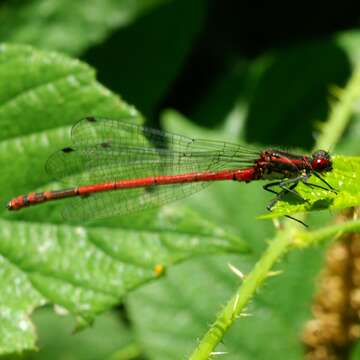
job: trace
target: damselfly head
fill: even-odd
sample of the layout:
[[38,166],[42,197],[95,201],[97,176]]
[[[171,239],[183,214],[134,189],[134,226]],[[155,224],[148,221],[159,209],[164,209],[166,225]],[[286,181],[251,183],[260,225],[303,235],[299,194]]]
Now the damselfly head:
[[323,150],[317,150],[312,154],[311,163],[312,169],[320,173],[323,172],[328,172],[332,170],[333,169],[332,164],[331,156],[330,155],[327,151]]

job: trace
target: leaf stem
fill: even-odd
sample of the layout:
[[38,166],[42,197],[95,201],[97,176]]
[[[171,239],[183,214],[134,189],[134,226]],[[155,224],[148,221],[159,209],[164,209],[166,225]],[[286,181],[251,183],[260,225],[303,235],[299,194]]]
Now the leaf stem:
[[343,223],[331,225],[317,230],[311,231],[307,231],[299,232],[294,238],[294,245],[300,247],[305,247],[316,244],[322,241],[324,241],[332,237],[342,235],[343,233],[354,232],[360,232],[360,220],[354,220]]

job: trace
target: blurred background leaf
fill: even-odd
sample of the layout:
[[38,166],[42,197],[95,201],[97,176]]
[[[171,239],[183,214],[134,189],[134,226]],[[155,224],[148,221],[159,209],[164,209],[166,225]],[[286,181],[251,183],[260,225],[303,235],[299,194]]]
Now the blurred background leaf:
[[170,0],[144,0],[140,1],[122,0],[93,0],[89,1],[83,0],[74,2],[67,0],[44,0],[24,1],[12,0],[0,4],[0,40],[9,42],[29,44],[40,48],[65,52],[74,55],[81,53],[85,49],[104,40],[114,29],[127,26],[141,15],[152,10],[157,6]]
[[[232,264],[245,274],[253,267],[272,235],[273,229],[268,221],[253,221],[257,215],[264,211],[264,206],[272,196],[266,193],[255,183],[245,184],[231,183],[227,184],[216,184],[206,191],[184,201],[204,216],[219,222],[227,227],[236,229],[251,245],[255,252],[245,257],[226,256],[208,257],[188,262],[169,270],[168,276],[160,281],[137,290],[129,296],[126,302],[130,310],[130,317],[134,323],[139,341],[150,359],[181,359],[190,354],[198,342],[198,333],[203,334],[214,319],[214,315],[233,293],[235,288],[240,285],[241,280],[229,270],[228,263]],[[322,246],[291,254],[274,269],[282,271],[279,276],[269,279],[245,311],[251,315],[240,319],[226,335],[222,343],[218,346],[217,351],[225,351],[227,359],[281,359],[286,353],[286,359],[303,359],[303,347],[300,341],[301,327],[310,316],[310,309],[315,284],[314,280],[322,265],[322,255],[327,246]],[[163,120],[169,130],[200,136],[201,129],[192,125],[175,113],[167,111]],[[308,222],[312,228],[326,222],[330,214],[325,212],[321,214],[310,215]],[[202,137],[208,137],[210,132],[206,131]]]
[[[253,142],[264,145],[273,144],[310,150],[323,121],[327,118],[335,87],[344,85],[359,59],[359,17],[352,2],[326,3],[326,13],[322,4],[256,4],[236,1],[224,2],[219,0],[92,1],[74,3],[36,0],[27,2],[8,0],[0,4],[0,40],[21,42],[78,55],[95,67],[102,82],[145,114],[149,123],[158,126],[160,116],[166,129],[194,136]],[[138,290],[129,297],[122,311],[127,317],[125,332],[121,320],[117,331],[111,326],[101,328],[96,336],[111,338],[115,330],[139,350],[141,359],[182,359],[190,352],[221,306],[238,285],[238,279],[226,268],[229,261],[246,273],[255,262],[274,231],[270,220],[256,220],[271,196],[261,190],[259,184],[230,184],[215,185],[183,203],[187,208],[173,206],[160,211],[126,219],[112,219],[92,226],[106,228],[107,237],[95,236],[96,240],[112,249],[111,234],[120,230],[150,240],[165,227],[171,232],[175,229],[190,230],[186,218],[195,218],[192,228],[206,236],[205,248],[210,234],[222,233],[221,242],[232,247],[241,238],[251,245],[254,254],[243,256],[198,258],[169,270],[163,278]],[[115,117],[130,114],[134,121],[141,122],[139,114],[97,83],[92,68],[57,55],[45,56],[23,48],[19,57],[16,47],[6,60],[12,62],[12,70],[6,67],[0,74],[1,169],[1,201],[5,202],[15,194],[50,186],[42,164],[53,150],[68,144],[69,125],[90,112],[103,116]],[[321,267],[323,247],[290,255],[279,267],[285,273],[273,279],[261,290],[248,309],[254,316],[240,320],[227,335],[220,349],[230,353],[223,358],[236,359],[280,359],[286,353],[286,359],[303,359],[300,337],[302,323],[310,316],[310,307],[316,275]],[[17,334],[15,349],[33,348],[35,331],[27,315],[37,306],[44,304],[45,300],[33,287],[24,273],[8,261],[2,257],[2,310],[6,299],[17,302],[21,311],[8,315],[12,322],[1,321],[6,330],[0,336],[7,345],[13,345],[7,335]],[[32,359],[42,356],[63,359],[64,349],[55,348],[54,341],[66,345],[66,334],[59,332],[60,320],[50,315],[42,317],[39,309],[40,345],[46,355],[30,353]],[[61,223],[57,206],[50,205],[12,216],[13,224],[3,223],[2,229],[17,226],[22,231],[35,222],[41,227]],[[359,115],[357,110],[338,148],[333,152],[357,155],[359,151]],[[17,256],[18,235],[2,246],[28,266],[26,249],[39,239],[39,233],[31,231],[27,242]],[[334,216],[325,211],[312,214],[308,222],[311,227],[324,225]],[[76,353],[75,358],[105,357],[113,349],[112,345],[98,353],[89,345],[88,352]],[[72,337],[80,348],[92,337],[89,329]],[[206,249],[199,247],[197,255],[204,254]],[[360,350],[355,350],[351,358],[356,359]],[[127,347],[126,341],[113,346]],[[150,261],[147,265],[149,271],[155,263]],[[18,74],[21,81],[12,81]],[[46,106],[38,100],[44,97]],[[219,241],[217,234],[211,241]],[[168,208],[173,217],[168,219]],[[3,212],[3,219],[10,218]]]
[[[247,120],[247,138],[249,142],[259,141],[265,144],[268,140],[268,133],[272,134],[271,140],[272,144],[281,146],[309,148],[313,145],[312,136],[314,129],[314,123],[325,121],[329,112],[329,104],[328,99],[330,86],[336,85],[340,87],[345,85],[345,81],[350,74],[351,68],[347,57],[343,50],[337,47],[333,41],[323,41],[287,49],[277,55],[264,73],[254,93],[251,103]],[[331,57],[332,61],[323,60]]]
[[[250,268],[255,258],[245,261],[238,258],[221,256],[216,258],[208,258],[183,264],[171,270],[168,277],[159,283],[150,285],[135,291],[127,302],[141,344],[151,359],[182,359],[191,353],[198,341],[198,334],[204,334],[214,317],[208,315],[216,313],[221,305],[233,294],[234,290],[239,284],[239,279],[227,268],[227,263],[231,263],[246,273]],[[310,315],[309,310],[313,287],[312,279],[319,269],[320,251],[312,249],[302,254],[292,254],[280,268],[285,273],[278,278],[269,280],[265,289],[261,290],[246,311],[251,316],[241,318],[226,335],[222,344],[218,346],[217,351],[225,351],[227,359],[260,359],[273,360],[283,358],[285,352],[287,359],[302,359],[302,344],[298,341],[303,323]],[[177,291],[184,286],[185,291]]]
[[156,121],[156,112],[159,108],[161,102],[166,96],[184,65],[185,60],[196,40],[203,25],[206,8],[206,1],[200,0],[177,0],[169,3],[144,16],[130,26],[113,33],[104,43],[89,50],[83,55],[84,59],[99,71],[99,80],[114,91],[121,94],[127,102],[134,104],[149,120]]
[[49,359],[58,358],[72,360],[111,359],[112,355],[117,353],[121,350],[134,354],[141,351],[134,341],[133,335],[126,323],[125,319],[121,319],[121,311],[112,311],[99,316],[92,327],[74,336],[73,331],[75,324],[69,315],[65,316],[58,316],[50,307],[44,307],[36,311],[34,315],[34,321],[35,325],[38,330],[39,342],[39,352],[35,354],[33,353],[28,353],[25,359]]

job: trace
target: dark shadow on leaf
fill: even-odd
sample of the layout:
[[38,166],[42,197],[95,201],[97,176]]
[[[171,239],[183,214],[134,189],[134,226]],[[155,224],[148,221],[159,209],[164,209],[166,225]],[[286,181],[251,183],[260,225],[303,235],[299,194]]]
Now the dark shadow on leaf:
[[313,131],[315,122],[327,118],[330,110],[329,93],[330,86],[335,85],[342,87],[346,82],[351,72],[351,64],[345,51],[333,40],[329,39],[305,44],[286,49],[275,54],[272,63],[266,70],[257,85],[250,106],[247,121],[247,142],[268,143],[270,133],[272,144],[277,146],[311,148],[314,140]]
[[312,204],[309,210],[313,211],[314,210],[320,210],[327,209],[333,204],[334,200],[333,198],[327,198],[325,199],[320,199],[316,201],[313,203]]
[[306,200],[303,200],[291,193],[289,193],[282,197],[280,201],[282,201],[288,203],[290,205],[298,205],[306,203]]

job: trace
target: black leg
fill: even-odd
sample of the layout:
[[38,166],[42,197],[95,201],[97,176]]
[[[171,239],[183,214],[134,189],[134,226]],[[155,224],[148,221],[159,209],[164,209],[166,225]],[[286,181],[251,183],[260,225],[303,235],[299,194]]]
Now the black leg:
[[[308,174],[284,181],[278,181],[267,184],[263,186],[263,189],[270,192],[278,196],[268,205],[272,208],[278,200],[280,200],[279,194],[280,195],[281,193],[281,198],[287,193],[291,193],[296,196],[296,197],[302,201],[304,201],[308,202],[308,200],[304,199],[294,188],[297,186],[300,181],[303,181],[308,178]],[[275,186],[279,186],[282,190],[281,192],[275,192],[277,191],[270,189]]]
[[282,182],[281,181],[277,181],[275,182],[269,183],[263,186],[263,188],[264,190],[272,193],[276,195],[279,195],[279,192],[275,192],[277,191],[270,189],[275,186],[280,186],[278,185]]
[[323,188],[326,190],[335,192],[336,195],[337,193],[336,189],[335,189],[323,178],[316,172],[313,172],[314,177],[315,176],[325,184],[328,188]]
[[333,191],[332,189],[326,188],[326,187],[311,183],[307,182],[303,182],[304,184],[305,185],[311,188],[317,188],[328,191]]
[[[306,200],[302,198],[300,194],[295,190],[294,189],[298,184],[300,180],[302,180],[304,176],[300,176],[300,177],[295,178],[284,181],[278,181],[270,183],[267,184],[263,186],[263,189],[272,193],[276,195],[279,195],[280,193],[287,192],[293,193],[294,195],[304,201],[306,201]],[[277,192],[277,191],[270,189],[275,186],[279,186],[282,190],[281,192]],[[290,185],[291,184],[290,188],[286,185]]]
[[[295,178],[284,181],[278,181],[267,184],[263,186],[264,190],[269,191],[277,196],[267,205],[267,211],[272,211],[272,209],[278,201],[280,201],[286,194],[291,193],[301,200],[309,203],[309,201],[301,196],[295,189],[295,188],[301,180],[305,185],[311,188],[318,188],[323,190],[332,191],[337,193],[335,189],[324,179],[320,175],[315,172],[311,173],[307,173],[304,175],[299,176]],[[322,186],[308,182],[309,177],[313,174],[321,180],[327,187]],[[306,227],[309,226],[300,220],[288,215],[284,216],[295,221],[301,224]],[[278,192],[270,188],[278,186],[283,190]]]
[[[267,206],[267,210],[271,211],[272,209],[278,201],[282,200],[283,197],[288,193],[294,191],[293,189],[298,185],[298,182],[297,182],[293,184],[288,188],[284,188],[280,193],[276,193],[277,192],[266,189],[265,190],[273,192],[277,195]],[[299,193],[298,195],[300,196]]]
[[[306,199],[305,199],[295,190],[294,189],[298,184],[300,181],[304,182],[308,179],[309,175],[307,174],[306,174],[295,178],[280,182],[279,187],[280,185],[281,189],[287,192],[289,192],[296,196],[299,199],[306,202],[310,202]],[[291,184],[293,184],[289,187],[287,186]]]
[[299,223],[305,227],[308,227],[308,225],[302,221],[293,217],[288,215],[283,215],[286,217]]
[[[278,201],[280,201],[285,195],[289,193],[289,192],[294,194],[302,200],[307,202],[307,200],[302,198],[300,194],[293,189],[298,185],[298,184],[300,180],[304,178],[304,176],[298,178],[283,182],[284,181],[279,181],[267,184],[263,186],[264,190],[268,191],[277,195],[267,206],[267,211],[272,211],[272,209]],[[308,227],[308,225],[302,221],[293,217],[289,215],[285,215],[285,217],[286,217],[297,222],[306,227]],[[279,186],[283,189],[282,190],[281,192],[277,192],[269,188],[273,187],[274,186]],[[289,184],[291,184],[289,187],[285,186]]]

